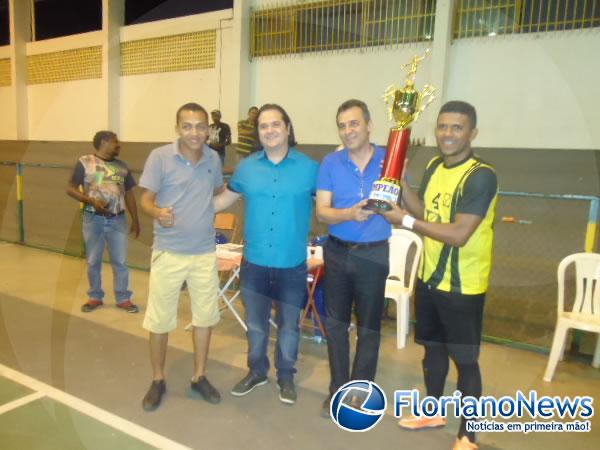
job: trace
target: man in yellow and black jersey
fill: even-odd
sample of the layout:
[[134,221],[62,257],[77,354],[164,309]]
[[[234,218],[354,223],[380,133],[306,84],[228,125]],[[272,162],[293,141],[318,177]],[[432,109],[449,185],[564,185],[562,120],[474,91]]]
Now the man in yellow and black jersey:
[[[392,210],[384,214],[387,220],[418,232],[424,239],[424,250],[415,298],[416,329],[414,339],[426,349],[423,364],[424,379],[428,396],[442,397],[450,359],[455,363],[458,373],[457,389],[465,396],[481,397],[482,385],[478,360],[482,329],[483,310],[491,266],[495,209],[497,194],[497,178],[493,168],[472,153],[471,143],[477,135],[475,107],[462,101],[452,101],[443,105],[438,116],[435,134],[440,154],[428,163],[418,194],[413,192],[404,179],[402,197],[406,210],[394,204]],[[403,428],[413,430],[445,426],[447,420],[442,417],[429,418],[410,416],[400,420],[399,425]],[[474,433],[467,430],[467,421],[463,418],[453,450],[477,450]]]

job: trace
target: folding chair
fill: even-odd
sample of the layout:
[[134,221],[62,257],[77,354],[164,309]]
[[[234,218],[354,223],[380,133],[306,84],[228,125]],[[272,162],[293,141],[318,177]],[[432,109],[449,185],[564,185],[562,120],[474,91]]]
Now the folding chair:
[[[229,291],[234,283],[239,282],[239,275],[242,256],[241,251],[232,252],[232,246],[226,245],[230,248],[223,248],[226,246],[217,245],[217,266],[221,286],[218,292],[218,298],[222,300],[224,304],[220,309],[229,308],[242,327],[247,331],[247,326],[233,305],[233,303],[240,294],[239,288],[230,296]],[[230,242],[235,243],[239,238],[238,221],[236,215],[232,213],[219,213],[215,215],[214,225],[215,231],[225,232]],[[185,330],[190,330],[192,326],[191,323],[186,326]]]
[[[232,213],[218,213],[215,216],[214,228],[218,231],[224,232],[229,235],[228,237],[231,244],[217,245],[218,268],[222,286],[219,291],[219,298],[223,301],[224,305],[221,310],[228,308],[232,313],[246,332],[247,330],[247,325],[233,305],[234,301],[240,296],[239,283],[239,278],[241,259],[241,238],[239,230],[239,222],[237,216]],[[230,295],[230,290],[232,286],[236,287],[235,292]],[[275,322],[270,318],[271,325],[276,328]],[[238,286],[234,286],[237,282]]]
[[312,314],[319,329],[321,336],[326,337],[326,331],[323,324],[318,310],[316,306],[314,296],[316,287],[322,275],[324,262],[323,259],[323,248],[319,246],[309,246],[307,250],[307,261],[308,271],[307,282],[308,296],[307,303],[301,315],[300,324],[302,324],[310,312]]
[[[554,337],[545,373],[543,379],[548,382],[552,380],[558,361],[563,359],[569,329],[573,328],[590,332],[600,333],[600,254],[592,253],[577,253],[565,257],[559,264],[557,272],[558,282],[558,313]],[[573,306],[570,311],[565,311],[565,271],[572,263],[575,268],[575,296]],[[598,336],[592,366],[596,368],[600,367],[600,335]]]
[[215,215],[214,226],[215,230],[225,233],[229,241],[229,242],[237,244],[241,243],[239,232],[238,220],[236,215],[232,213],[218,213]]

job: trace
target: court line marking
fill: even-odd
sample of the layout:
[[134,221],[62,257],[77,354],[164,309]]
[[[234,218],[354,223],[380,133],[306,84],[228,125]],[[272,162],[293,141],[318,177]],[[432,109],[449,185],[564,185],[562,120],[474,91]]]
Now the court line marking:
[[13,381],[23,385],[35,391],[42,396],[46,396],[56,401],[66,405],[90,417],[139,440],[155,448],[166,448],[174,450],[191,450],[191,448],[170,439],[98,407],[67,393],[26,375],[22,373],[0,364],[0,375]]
[[45,397],[45,394],[38,392],[33,393],[4,404],[0,406],[0,415],[1,415],[12,410],[29,403],[41,398]]

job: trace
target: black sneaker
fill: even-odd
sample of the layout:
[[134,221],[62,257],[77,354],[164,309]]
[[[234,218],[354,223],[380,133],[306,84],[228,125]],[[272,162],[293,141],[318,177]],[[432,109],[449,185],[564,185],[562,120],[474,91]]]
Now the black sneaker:
[[221,400],[220,394],[217,389],[212,386],[205,376],[201,376],[196,382],[191,381],[191,389],[199,393],[203,398],[203,399],[212,404],[218,404]]
[[103,301],[95,299],[89,299],[87,302],[82,305],[81,310],[81,311],[86,313],[94,311],[97,308],[103,305]]
[[350,406],[358,410],[362,410],[362,406],[364,402],[364,399],[357,395],[353,395],[347,403]]
[[362,410],[362,406],[366,399],[366,393],[361,390],[351,390],[344,400],[343,403],[353,408],[358,410]]
[[292,405],[296,402],[297,396],[293,380],[278,380],[279,392],[279,398],[281,402]]
[[156,380],[152,382],[152,383],[143,400],[142,406],[144,410],[148,411],[152,411],[156,409],[160,405],[163,395],[166,391],[166,384],[164,380]]
[[244,378],[235,385],[231,391],[231,395],[236,396],[243,396],[247,394],[257,387],[267,384],[268,380],[266,376],[259,376],[249,372]]
[[321,408],[320,412],[320,416],[323,418],[330,418],[330,405],[332,396],[330,394],[324,401]]
[[139,310],[138,306],[133,303],[129,300],[127,300],[120,303],[117,303],[117,307],[122,309],[129,313],[138,313]]

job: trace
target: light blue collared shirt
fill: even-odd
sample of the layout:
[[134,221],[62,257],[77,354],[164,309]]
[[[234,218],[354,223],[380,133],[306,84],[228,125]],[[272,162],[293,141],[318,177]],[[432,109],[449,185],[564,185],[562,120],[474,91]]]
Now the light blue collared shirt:
[[242,161],[236,170],[227,188],[242,195],[245,201],[244,248],[244,257],[253,264],[277,268],[289,268],[297,266],[306,260],[306,248],[311,222],[311,216],[318,166],[316,162],[294,148],[290,148],[286,157],[276,165],[270,161],[264,151],[253,153]]

